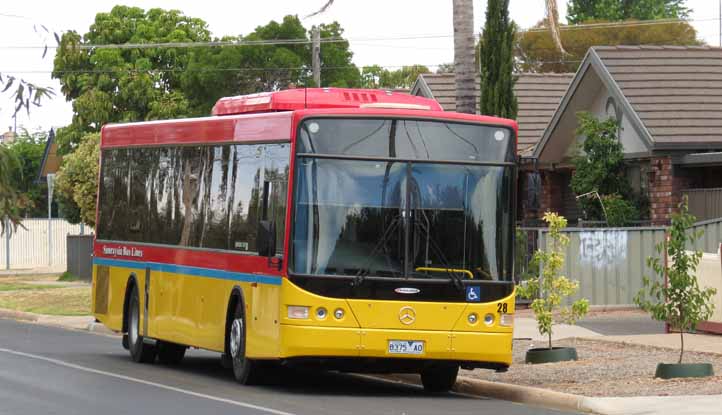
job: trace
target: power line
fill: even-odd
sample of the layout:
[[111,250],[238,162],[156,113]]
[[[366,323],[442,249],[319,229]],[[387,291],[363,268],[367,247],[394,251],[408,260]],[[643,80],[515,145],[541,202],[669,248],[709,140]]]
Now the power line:
[[[221,41],[184,42],[127,43],[123,44],[102,44],[98,45],[86,44],[77,45],[80,50],[117,49],[179,48],[215,47],[234,46],[269,46],[292,45],[304,45],[311,44],[311,40],[307,38],[295,38],[293,39],[280,39]],[[666,19],[625,22],[597,23],[559,26],[562,31],[579,30],[588,30],[604,28],[631,27],[640,26],[663,25],[710,21],[717,21],[721,18],[709,18],[707,19]],[[453,38],[453,34],[417,34],[391,37],[342,38],[322,38],[320,43],[367,42],[440,39],[445,38]],[[60,47],[57,45],[30,45],[26,46],[0,45],[0,49],[54,49]],[[534,28],[518,31],[520,33],[549,31],[545,26],[541,28]]]

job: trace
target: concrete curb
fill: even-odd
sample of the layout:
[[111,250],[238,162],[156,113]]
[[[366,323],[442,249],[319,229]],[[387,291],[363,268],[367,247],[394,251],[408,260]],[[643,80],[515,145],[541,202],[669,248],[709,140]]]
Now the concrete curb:
[[[73,319],[79,316],[72,317],[55,316],[25,312],[8,309],[0,309],[0,318],[3,318],[30,322],[41,325],[64,328],[65,329],[86,331],[104,335],[118,336],[118,334],[109,329],[101,323],[93,321],[86,324]],[[91,316],[80,316],[91,319]]]
[[[462,394],[496,399],[514,402],[532,406],[565,411],[596,413],[593,400],[584,396],[553,391],[539,388],[487,381],[463,376],[459,376],[452,391]],[[420,378],[416,375],[404,374],[406,375],[397,375],[379,376],[387,379],[420,385]]]
[[18,320],[36,322],[39,320],[39,315],[37,314],[19,311],[8,309],[0,309],[0,318],[4,318]]

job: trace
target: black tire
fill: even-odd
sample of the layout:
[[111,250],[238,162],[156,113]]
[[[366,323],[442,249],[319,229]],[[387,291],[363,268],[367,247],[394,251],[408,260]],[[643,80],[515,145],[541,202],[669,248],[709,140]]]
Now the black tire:
[[137,287],[135,285],[132,290],[128,305],[127,314],[128,340],[129,351],[132,359],[139,363],[153,363],[156,357],[156,349],[153,345],[144,343],[143,338],[139,333],[140,321],[140,305]]
[[158,359],[160,363],[167,365],[176,365],[180,364],[184,357],[187,348],[188,347],[169,342],[162,341],[158,341],[156,346]]
[[458,365],[449,364],[447,365],[435,365],[423,370],[421,373],[421,381],[426,392],[433,393],[442,393],[450,391],[455,384],[458,373],[459,367]]
[[260,373],[257,361],[245,357],[246,347],[246,328],[243,305],[238,300],[232,318],[228,325],[228,329],[226,350],[231,360],[231,364],[235,379],[240,383],[244,385],[251,385],[260,383]]

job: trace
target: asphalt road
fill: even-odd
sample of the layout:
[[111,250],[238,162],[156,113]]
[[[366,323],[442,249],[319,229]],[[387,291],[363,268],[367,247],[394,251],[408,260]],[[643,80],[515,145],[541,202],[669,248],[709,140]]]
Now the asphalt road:
[[235,383],[230,372],[221,368],[217,354],[194,350],[188,353],[182,365],[174,367],[133,363],[121,345],[118,338],[0,319],[0,414],[142,414],[146,413],[179,415],[184,414],[327,414],[505,414],[559,414],[563,413],[502,401],[451,394],[439,396],[426,396],[420,387],[343,374],[282,369],[275,372],[272,380],[265,386],[245,387]]

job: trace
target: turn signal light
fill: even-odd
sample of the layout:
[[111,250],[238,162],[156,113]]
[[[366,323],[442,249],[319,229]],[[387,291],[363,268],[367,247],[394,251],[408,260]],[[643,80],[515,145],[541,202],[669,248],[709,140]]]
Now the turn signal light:
[[287,314],[289,319],[308,319],[309,315],[309,306],[288,306]]
[[513,326],[514,319],[514,315],[512,314],[501,314],[500,321],[500,325],[502,326],[509,327]]

